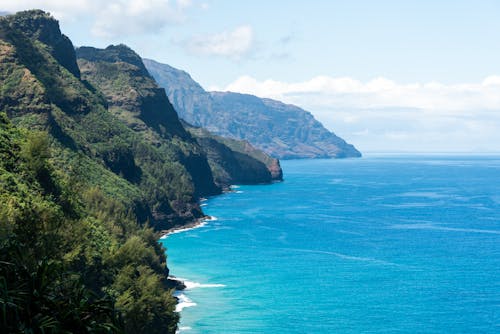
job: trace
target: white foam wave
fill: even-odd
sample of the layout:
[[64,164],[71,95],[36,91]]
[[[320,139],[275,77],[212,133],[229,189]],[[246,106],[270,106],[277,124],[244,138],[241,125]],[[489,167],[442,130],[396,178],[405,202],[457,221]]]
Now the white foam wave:
[[227,285],[221,284],[205,284],[197,282],[193,282],[188,280],[185,280],[183,281],[186,287],[186,290],[190,290],[198,288],[217,288],[224,287]]
[[176,234],[192,230],[200,228],[206,226],[208,220],[205,220],[194,226],[185,228],[181,228],[176,230],[171,231],[161,237],[160,239],[165,239],[170,235]]
[[188,326],[180,326],[177,331],[177,333],[180,333],[192,330],[192,328]]
[[180,228],[169,232],[161,237],[160,238],[160,239],[164,239],[168,238],[169,235],[180,233],[196,229],[206,226],[208,222],[213,221],[217,221],[218,219],[217,217],[213,216],[207,216],[207,218],[203,220],[199,223],[194,226],[184,228]]
[[183,293],[175,293],[174,295],[178,300],[175,311],[177,312],[181,312],[184,309],[189,307],[193,307],[197,305],[196,303],[195,303],[190,299]]

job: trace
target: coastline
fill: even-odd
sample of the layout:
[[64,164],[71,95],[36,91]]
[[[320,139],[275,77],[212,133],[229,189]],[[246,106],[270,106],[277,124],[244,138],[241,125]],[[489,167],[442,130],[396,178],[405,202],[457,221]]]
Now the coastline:
[[[218,218],[208,215],[203,216],[203,217],[196,219],[191,222],[181,225],[172,227],[168,229],[163,230],[159,231],[160,235],[159,239],[166,239],[169,235],[179,233],[190,230],[202,227],[206,225],[210,221],[214,221]],[[231,185],[224,188],[221,194],[214,196],[219,196],[228,193],[238,193],[237,189],[241,186],[237,185]],[[200,207],[207,205],[202,203],[208,200],[206,198],[200,198],[199,202]],[[283,182],[281,181],[277,181],[269,184],[272,184],[278,182]]]
[[[184,309],[198,305],[190,299],[184,292],[186,290],[190,290],[196,288],[204,288],[223,287],[226,285],[220,284],[204,284],[190,281],[184,278],[180,278],[169,274],[167,278],[167,285],[173,290],[173,296],[177,302],[175,312],[180,313]],[[217,221],[216,217],[205,215],[205,216],[195,220],[185,225],[173,227],[169,229],[159,232],[162,234],[158,241],[167,239],[169,235],[180,233],[206,226],[211,221]],[[176,333],[179,333],[185,330],[189,330],[189,327],[180,327]]]
[[[208,222],[217,220],[217,218],[209,215],[204,216],[191,222],[181,226],[176,226],[166,230],[160,231],[161,235],[159,240],[164,240],[170,235],[179,233],[199,228],[206,226]],[[180,279],[172,275],[167,276],[167,281],[170,287],[176,290],[177,292],[185,290],[187,287],[187,283],[184,279]],[[175,296],[178,302],[178,305],[184,301],[179,300],[178,296]]]
[[[169,274],[167,278],[167,283],[170,288],[174,290],[173,295],[177,301],[176,308],[176,312],[180,313],[184,309],[198,305],[190,299],[184,292],[186,290],[190,290],[196,288],[210,288],[225,287],[225,284],[204,284],[190,281],[184,278],[180,278]],[[169,235],[180,233],[200,228],[206,226],[209,222],[218,220],[216,216],[205,215],[186,224],[172,227],[159,232],[160,236],[158,241],[167,239]],[[239,189],[240,185],[231,185],[224,188],[222,193],[220,195],[228,193],[240,193]],[[199,201],[200,208],[201,207],[205,206],[204,202],[208,199],[202,197]],[[187,329],[191,329],[188,327],[183,328],[179,328],[177,332],[178,333]],[[166,269],[170,272],[170,267]],[[269,184],[277,183],[275,181]]]
[[160,238],[158,239],[166,239],[169,235],[179,233],[190,230],[202,227],[206,225],[209,221],[217,220],[216,218],[208,215],[207,215],[186,224],[179,226],[175,226],[171,228],[164,230],[160,231]]

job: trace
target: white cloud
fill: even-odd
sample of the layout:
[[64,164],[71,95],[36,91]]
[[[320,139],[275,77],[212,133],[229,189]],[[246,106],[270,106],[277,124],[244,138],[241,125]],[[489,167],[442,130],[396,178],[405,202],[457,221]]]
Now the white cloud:
[[188,40],[182,43],[187,50],[193,54],[222,56],[231,58],[238,59],[247,54],[251,51],[254,43],[253,29],[247,25],[242,25],[230,31],[224,31],[220,33],[205,35],[201,35],[195,36]]
[[7,11],[12,12],[29,9],[36,8],[42,9],[51,12],[58,20],[78,20],[91,18],[92,22],[92,33],[99,37],[111,37],[148,32],[156,32],[169,24],[177,23],[183,20],[185,10],[192,5],[192,0],[178,0],[174,1],[164,0],[64,0],[0,0],[0,7]]
[[473,83],[446,85],[436,82],[424,83],[400,84],[386,78],[380,77],[364,82],[347,77],[340,77],[318,76],[306,81],[293,83],[271,80],[259,81],[249,76],[242,76],[224,88],[224,90],[243,92],[265,97],[291,101],[299,101],[312,98],[315,105],[329,105],[333,103],[338,107],[361,108],[373,108],[398,107],[455,111],[477,109],[500,109],[500,76],[491,76],[478,83]]
[[192,4],[192,0],[177,0],[177,2],[180,8],[181,7],[190,7]]
[[220,90],[234,91],[272,98],[300,106],[314,114],[324,125],[350,141],[362,150],[378,151],[500,151],[500,76],[490,76],[477,83],[447,84],[436,82],[402,84],[383,77],[373,79],[365,82],[347,77],[318,76],[304,82],[287,82],[272,80],[259,81],[249,76],[242,76],[232,83]]

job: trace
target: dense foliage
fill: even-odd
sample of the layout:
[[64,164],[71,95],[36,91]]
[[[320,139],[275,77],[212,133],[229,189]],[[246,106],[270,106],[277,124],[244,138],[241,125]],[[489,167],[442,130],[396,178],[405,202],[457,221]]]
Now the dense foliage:
[[174,333],[178,316],[174,313],[175,301],[167,287],[164,251],[159,245],[152,229],[138,226],[135,216],[122,204],[104,195],[99,188],[86,186],[77,173],[66,174],[55,165],[47,132],[22,130],[11,124],[4,113],[0,113],[0,308],[1,312],[0,321],[1,332],[48,333],[72,332],[77,333],[121,332]]
[[[158,229],[203,216],[197,204],[192,177],[172,149],[155,147],[109,113],[105,99],[94,87],[79,78],[79,71],[70,65],[76,63],[74,52],[68,52],[67,41],[60,33],[57,22],[44,12],[31,11],[0,18],[0,315],[0,333],[88,333],[92,332],[175,333],[178,317],[174,311],[176,302],[168,285],[165,252],[157,242],[158,236],[148,225],[148,220]],[[172,135],[171,146],[182,143],[182,138]]]
[[[165,127],[160,144],[147,136],[149,132],[134,131],[108,111],[108,105],[103,94],[87,82],[81,80],[63,66],[52,55],[61,44],[48,45],[35,38],[41,35],[33,22],[56,21],[45,13],[38,11],[32,11],[0,19],[0,79],[2,83],[0,95],[0,108],[19,126],[48,131],[54,151],[54,164],[66,172],[71,169],[78,168],[89,185],[100,187],[104,193],[111,196],[132,209],[141,222],[148,220],[159,229],[193,220],[203,215],[196,201],[199,196],[215,194],[218,190],[213,183],[208,166],[205,174],[193,167],[193,163],[206,158],[196,153],[192,141],[180,124],[174,111],[177,126],[181,130],[171,131]],[[42,35],[61,35],[57,29]],[[66,55],[76,63],[75,53]],[[32,28],[19,31],[18,26]],[[55,36],[47,41],[58,41]],[[55,25],[46,24],[42,27]]]
[[155,147],[166,156],[170,157],[181,163],[180,170],[191,177],[194,194],[198,196],[211,195],[221,192],[214,184],[213,177],[205,155],[195,140],[186,132],[168,99],[164,89],[160,88],[147,71],[139,55],[125,45],[111,45],[104,49],[99,49],[91,47],[81,47],[77,49],[78,64],[81,70],[82,77],[104,94],[109,106],[109,111],[141,137],[143,141]]

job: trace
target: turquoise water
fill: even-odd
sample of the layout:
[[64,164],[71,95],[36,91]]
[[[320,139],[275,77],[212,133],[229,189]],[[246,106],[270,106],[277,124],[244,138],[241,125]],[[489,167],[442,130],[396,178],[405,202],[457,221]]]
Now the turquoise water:
[[172,274],[188,280],[190,289],[182,293],[181,332],[190,333],[500,333],[500,157],[372,157],[352,160],[314,160],[282,161],[286,182],[271,185],[238,187],[235,192],[212,198],[205,202],[204,212],[218,218],[203,227],[170,236],[162,241],[168,249],[168,259]]

